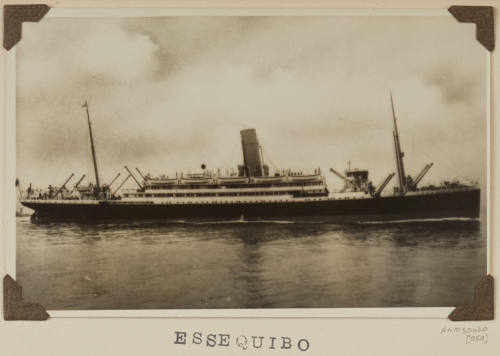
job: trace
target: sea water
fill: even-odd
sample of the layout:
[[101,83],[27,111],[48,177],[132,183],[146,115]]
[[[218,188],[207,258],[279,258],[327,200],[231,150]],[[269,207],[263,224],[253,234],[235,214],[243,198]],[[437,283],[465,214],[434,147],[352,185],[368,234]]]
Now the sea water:
[[474,301],[474,285],[486,274],[486,242],[485,225],[474,219],[432,219],[426,220],[335,224],[313,219],[307,221],[279,220],[248,221],[244,219],[224,221],[191,221],[177,220],[81,224],[77,223],[58,223],[34,224],[27,218],[17,218],[17,281],[22,285],[25,300],[41,303],[49,310],[78,309],[141,309],[242,308],[327,308],[350,307],[424,307],[455,306]]

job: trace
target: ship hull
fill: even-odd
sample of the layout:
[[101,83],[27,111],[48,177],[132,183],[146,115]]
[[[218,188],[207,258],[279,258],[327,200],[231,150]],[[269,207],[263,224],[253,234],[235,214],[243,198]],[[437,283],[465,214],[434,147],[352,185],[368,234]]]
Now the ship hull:
[[380,221],[389,220],[456,217],[478,218],[480,209],[480,189],[470,189],[470,190],[450,192],[434,192],[430,194],[425,194],[359,199],[346,199],[276,202],[233,203],[167,204],[154,204],[150,202],[103,201],[90,204],[67,201],[63,203],[38,201],[22,201],[23,205],[35,211],[34,215],[38,221],[56,221],[60,220],[83,221],[147,219],[191,218],[200,219],[209,218],[238,219],[242,216],[246,218],[301,218],[320,217],[337,222],[362,221],[371,220]]

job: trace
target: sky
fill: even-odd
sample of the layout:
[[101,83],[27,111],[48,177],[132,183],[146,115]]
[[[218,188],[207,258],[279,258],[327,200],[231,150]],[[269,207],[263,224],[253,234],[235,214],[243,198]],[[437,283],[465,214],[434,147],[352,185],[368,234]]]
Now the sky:
[[93,177],[86,117],[82,104],[88,101],[94,134],[101,182],[109,182],[119,172],[125,177],[124,164],[152,174],[173,174],[177,171],[199,172],[202,162],[210,169],[230,169],[242,163],[239,130],[255,127],[264,152],[264,160],[272,168],[289,168],[307,171],[321,167],[330,186],[341,187],[343,182],[327,171],[331,167],[343,171],[349,165],[368,170],[375,185],[396,169],[392,132],[392,117],[389,93],[392,89],[407,173],[414,176],[428,163],[434,163],[422,184],[435,183],[456,178],[477,181],[484,185],[486,174],[486,51],[475,39],[475,25],[458,23],[453,17],[206,17],[106,18],[46,18],[38,23],[23,23],[23,39],[17,46],[17,175],[22,183],[40,187],[62,184],[71,173],[75,173],[74,183],[83,174]]

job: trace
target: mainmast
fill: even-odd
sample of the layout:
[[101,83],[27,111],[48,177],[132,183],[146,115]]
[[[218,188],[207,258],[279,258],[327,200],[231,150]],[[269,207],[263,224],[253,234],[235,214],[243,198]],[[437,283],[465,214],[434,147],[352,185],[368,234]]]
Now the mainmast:
[[395,112],[392,94],[392,90],[390,93],[391,104],[393,117],[394,127],[393,134],[395,149],[396,160],[398,173],[400,192],[401,196],[405,194],[407,190],[405,173],[403,161],[404,154],[401,150],[397,125]]
[[95,149],[92,131],[90,118],[89,113],[88,104],[86,100],[82,107],[86,108],[86,111],[88,122],[89,131],[92,155],[95,174],[96,184],[98,190],[100,186],[99,182],[99,178],[97,164],[96,158]]

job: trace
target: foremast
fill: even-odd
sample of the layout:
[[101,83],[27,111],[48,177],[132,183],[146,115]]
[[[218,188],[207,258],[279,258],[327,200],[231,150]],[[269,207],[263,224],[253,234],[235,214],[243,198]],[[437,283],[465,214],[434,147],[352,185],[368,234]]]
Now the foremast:
[[406,177],[405,173],[403,160],[404,154],[401,150],[401,144],[400,146],[399,136],[396,118],[393,99],[391,90],[390,95],[394,126],[393,135],[395,148],[396,162],[399,181],[399,195],[405,195],[407,191]]
[[85,103],[81,106],[86,109],[87,119],[88,123],[90,140],[93,163],[95,175],[96,185],[96,192],[99,192],[100,183],[99,182],[99,178],[95,148],[90,118],[89,112],[89,108],[86,100]]

